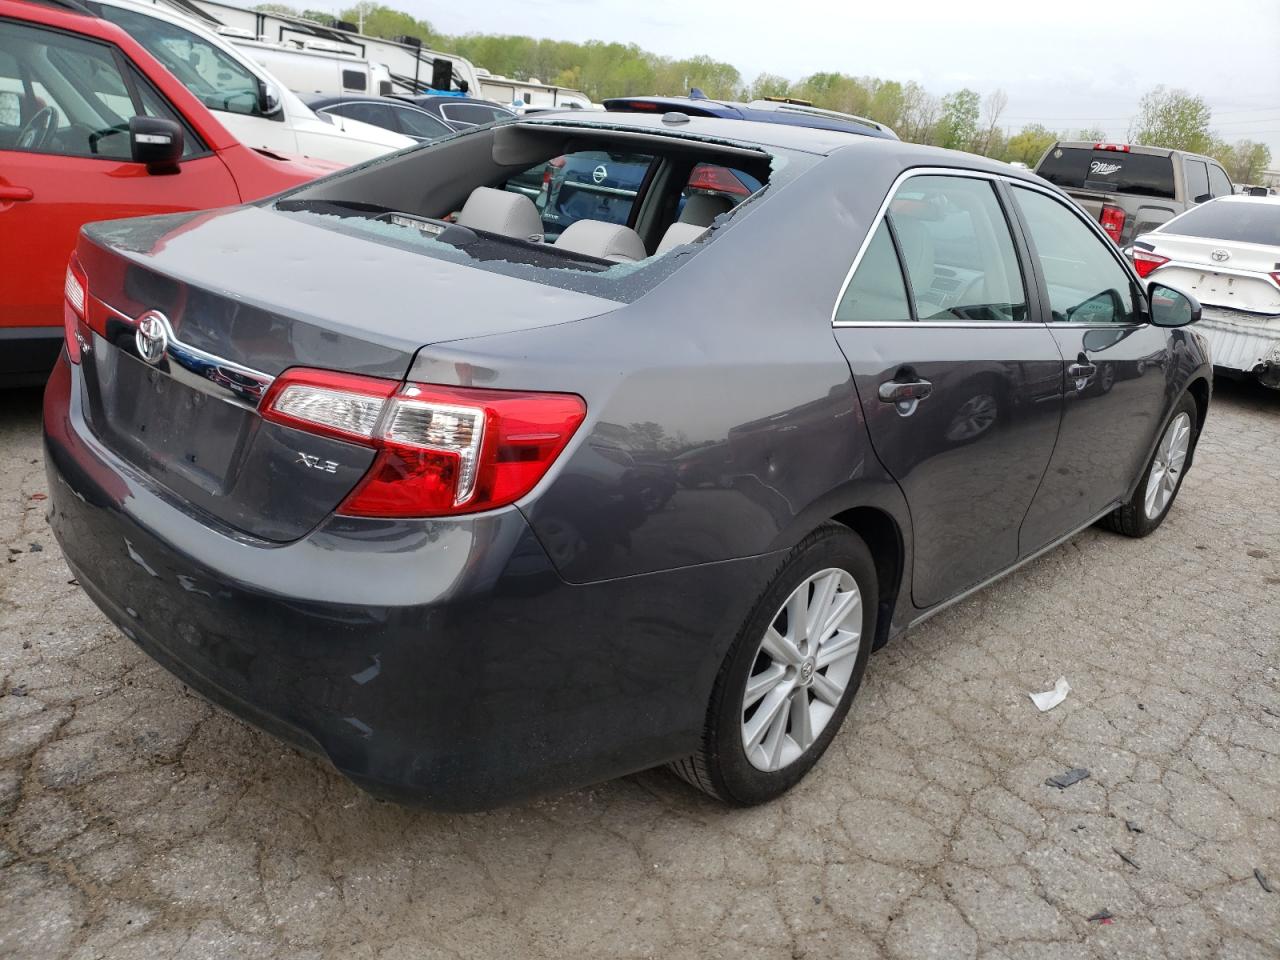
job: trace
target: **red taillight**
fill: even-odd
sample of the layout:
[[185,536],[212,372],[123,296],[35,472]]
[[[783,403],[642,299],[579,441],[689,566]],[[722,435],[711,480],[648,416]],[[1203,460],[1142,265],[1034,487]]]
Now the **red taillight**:
[[1130,153],[1130,145],[1126,144],[1094,143],[1094,149],[1099,150]]
[[85,333],[81,328],[86,325],[86,318],[88,291],[87,276],[77,257],[73,252],[68,264],[64,281],[64,337],[69,360],[77,365],[81,359],[81,340]]
[[660,108],[659,104],[643,101],[626,101],[626,108],[639,111],[656,111]]
[[1101,213],[1100,222],[1103,229],[1112,241],[1119,244],[1126,218],[1126,213],[1122,208],[1111,205],[1103,205]]
[[1134,248],[1131,255],[1136,271],[1140,277],[1145,278],[1156,269],[1169,261],[1170,259],[1138,248]]
[[693,170],[687,185],[689,189],[720,192],[745,197],[751,192],[732,172],[721,166],[706,164],[698,164]]
[[548,161],[544,168],[542,183],[544,187],[550,184],[553,174],[553,169],[563,168],[566,162],[565,157],[559,156]]
[[1273,281],[1280,288],[1280,271],[1276,271],[1269,274]]
[[564,448],[586,415],[585,402],[577,395],[464,388],[422,384],[401,385],[393,381],[324,371],[292,370],[277,379],[261,403],[263,419],[372,447],[377,451],[372,466],[338,509],[340,514],[373,517],[420,517],[462,514],[495,508],[515,501],[532,490]]

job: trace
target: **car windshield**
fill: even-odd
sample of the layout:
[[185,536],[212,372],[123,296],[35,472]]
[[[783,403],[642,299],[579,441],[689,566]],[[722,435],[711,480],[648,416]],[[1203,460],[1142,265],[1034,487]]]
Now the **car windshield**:
[[1111,150],[1099,150],[1075,147],[1057,147],[1047,154],[1035,172],[1050,182],[1065,189],[1087,189],[1173,199],[1175,194],[1173,166],[1170,157]]
[[1175,235],[1280,247],[1280,203],[1258,202],[1212,201],[1194,208],[1163,226],[1157,231]]

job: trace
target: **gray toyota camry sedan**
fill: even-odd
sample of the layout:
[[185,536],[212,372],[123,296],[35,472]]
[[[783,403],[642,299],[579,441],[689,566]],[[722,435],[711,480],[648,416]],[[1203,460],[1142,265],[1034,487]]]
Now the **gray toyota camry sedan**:
[[[526,118],[391,155],[265,201],[231,209],[89,225],[67,269],[65,349],[46,391],[44,416],[52,527],[82,587],[127,636],[194,689],[257,725],[319,754],[369,792],[446,809],[478,809],[666,764],[694,785],[732,804],[765,802],[797,783],[836,737],[874,650],[941,608],[1099,521],[1132,538],[1159,528],[1191,463],[1210,400],[1211,370],[1191,297],[1140,280],[1095,223],[1043,179],[973,156],[840,132],[673,115]],[[550,209],[547,198],[565,165],[588,172]],[[624,190],[612,167],[636,173]]]

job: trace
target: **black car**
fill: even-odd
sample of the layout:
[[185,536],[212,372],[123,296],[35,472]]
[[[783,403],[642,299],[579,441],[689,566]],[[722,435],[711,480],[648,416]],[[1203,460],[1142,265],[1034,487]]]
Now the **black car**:
[[455,131],[462,131],[479,125],[515,118],[516,114],[511,110],[495,102],[475,98],[425,94],[421,95],[397,95],[396,98],[412,104],[430,113],[447,124]]
[[453,134],[455,130],[437,117],[422,109],[395,99],[379,96],[313,93],[297,95],[321,118],[338,116],[390,130],[421,142],[436,140]]
[[[765,802],[797,783],[835,738],[874,651],[926,617],[1099,521],[1132,538],[1152,534],[1171,510],[1209,408],[1212,375],[1194,300],[1158,283],[1145,286],[1100,228],[1059,190],[1022,171],[974,156],[847,133],[749,121],[608,115],[519,119],[387,156],[267,200],[221,211],[140,218],[85,227],[67,275],[67,344],[45,391],[44,424],[51,526],[80,585],[125,634],[191,687],[249,720],[322,756],[371,793],[448,809],[478,809],[668,763],[690,783],[732,804]],[[581,218],[548,243],[534,201],[508,185],[554,158],[583,152],[648,157],[649,168],[620,223]],[[740,170],[760,188],[711,219],[689,215],[688,181],[703,168]],[[1109,390],[1093,389],[1105,365],[1115,372]]]

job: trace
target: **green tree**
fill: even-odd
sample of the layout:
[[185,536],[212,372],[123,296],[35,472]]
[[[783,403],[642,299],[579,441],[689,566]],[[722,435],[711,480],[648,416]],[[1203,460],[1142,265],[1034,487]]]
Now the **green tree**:
[[1204,99],[1179,89],[1167,89],[1161,85],[1145,93],[1140,102],[1138,116],[1133,119],[1129,131],[1130,142],[1200,153],[1208,153],[1214,142],[1210,131],[1211,113]]
[[981,154],[988,156],[994,156],[998,154],[999,150],[992,147],[1002,147],[1003,143],[997,143],[997,136],[999,119],[1008,103],[1008,96],[1002,89],[996,88],[986,99],[983,104],[983,108],[985,116],[986,130],[982,137]]
[[980,97],[976,91],[965,88],[942,97],[941,114],[934,129],[932,142],[939,146],[960,150],[973,150],[977,144],[979,127]]
[[1263,172],[1269,167],[1271,160],[1271,150],[1264,144],[1249,140],[1241,140],[1232,145],[1218,139],[1207,153],[1219,161],[1235,183],[1256,184],[1261,182]]
[[438,35],[426,20],[421,21],[404,12],[367,0],[362,1],[340,13],[339,19],[363,25],[363,31],[366,35],[390,39],[406,35],[415,37],[432,46]]
[[1101,128],[1095,127],[1088,127],[1079,129],[1073,138],[1082,141],[1104,142],[1106,139],[1106,133]]
[[1048,148],[1059,139],[1058,134],[1039,124],[1030,124],[1008,139],[1003,156],[1004,160],[1021,162],[1033,168]]
[[751,84],[749,90],[749,96],[753,99],[768,97],[786,97],[790,95],[791,83],[787,78],[774,74],[765,72],[758,75]]

